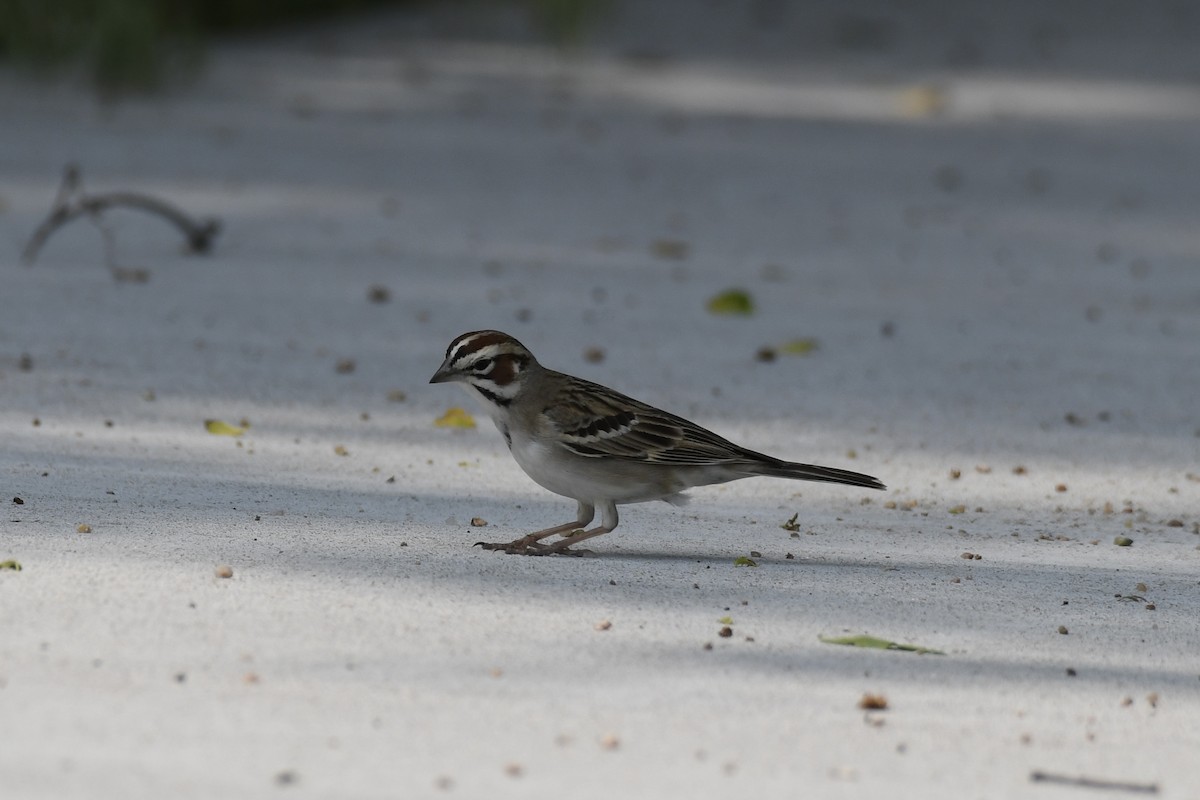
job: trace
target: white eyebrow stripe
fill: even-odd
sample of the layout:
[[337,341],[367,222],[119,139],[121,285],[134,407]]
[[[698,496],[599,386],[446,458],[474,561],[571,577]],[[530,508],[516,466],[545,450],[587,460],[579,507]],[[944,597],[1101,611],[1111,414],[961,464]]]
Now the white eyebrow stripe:
[[452,358],[451,363],[457,365],[460,359],[469,360],[473,361],[479,358],[495,358],[509,351],[497,344],[490,344],[475,350],[471,350],[460,355],[459,352],[462,348],[456,348]]

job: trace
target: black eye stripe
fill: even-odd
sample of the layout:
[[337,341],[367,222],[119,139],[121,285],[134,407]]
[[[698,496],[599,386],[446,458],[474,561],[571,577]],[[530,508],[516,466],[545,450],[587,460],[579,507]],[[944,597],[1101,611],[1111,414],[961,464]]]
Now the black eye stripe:
[[472,369],[477,372],[485,372],[490,370],[494,361],[492,358],[483,358],[474,362]]

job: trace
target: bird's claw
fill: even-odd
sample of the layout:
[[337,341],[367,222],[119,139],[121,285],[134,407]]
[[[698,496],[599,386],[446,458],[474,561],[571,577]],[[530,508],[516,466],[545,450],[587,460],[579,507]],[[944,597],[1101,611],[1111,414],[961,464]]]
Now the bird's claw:
[[565,540],[549,545],[519,539],[508,543],[476,542],[472,547],[480,547],[485,550],[498,551],[503,551],[509,554],[515,554],[531,556],[539,556],[557,554],[572,556],[580,556],[593,553],[588,550],[572,550],[567,547],[570,541]]

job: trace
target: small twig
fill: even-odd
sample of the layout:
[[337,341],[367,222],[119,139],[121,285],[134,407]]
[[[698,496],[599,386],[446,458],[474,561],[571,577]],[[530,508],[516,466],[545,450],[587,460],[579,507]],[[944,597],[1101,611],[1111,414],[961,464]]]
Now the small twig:
[[23,252],[22,260],[31,265],[49,237],[59,228],[78,217],[86,215],[98,218],[106,209],[118,207],[140,210],[163,217],[181,230],[185,237],[190,252],[207,253],[220,229],[220,221],[213,218],[196,221],[174,206],[152,196],[131,192],[117,192],[89,195],[82,191],[79,169],[74,165],[68,165],[50,213],[34,232]]
[[1101,790],[1113,790],[1147,794],[1156,794],[1160,791],[1156,783],[1137,783],[1091,778],[1084,776],[1069,776],[1037,771],[1030,773],[1030,781],[1037,783],[1049,783]]

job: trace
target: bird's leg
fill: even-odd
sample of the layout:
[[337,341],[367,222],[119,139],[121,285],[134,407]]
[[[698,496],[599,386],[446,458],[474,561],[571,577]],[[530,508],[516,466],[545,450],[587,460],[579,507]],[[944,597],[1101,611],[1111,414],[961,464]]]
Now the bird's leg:
[[[511,554],[541,554],[545,546],[537,543],[542,539],[554,535],[582,529],[594,518],[595,510],[593,505],[579,501],[575,521],[534,532],[510,542],[502,543],[477,542],[474,546],[478,546],[486,550],[502,550]],[[570,542],[570,538],[563,540]]]
[[573,545],[590,538],[611,532],[618,525],[618,517],[615,503],[610,502],[601,508],[601,524],[591,529],[578,531],[552,544],[544,545],[538,544],[533,547],[530,554],[541,555],[555,554],[574,555],[582,555],[590,551],[568,549]]

